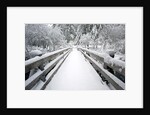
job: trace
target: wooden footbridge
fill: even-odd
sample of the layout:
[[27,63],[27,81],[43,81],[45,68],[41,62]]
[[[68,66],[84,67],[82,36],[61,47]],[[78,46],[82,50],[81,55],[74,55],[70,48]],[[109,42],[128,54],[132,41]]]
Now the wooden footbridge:
[[[116,60],[108,56],[106,56],[92,50],[87,49],[79,47],[75,47],[77,48],[66,48],[56,51],[44,54],[44,55],[30,59],[26,61],[25,62],[25,73],[28,74],[32,72],[34,73],[28,77],[25,81],[25,89],[28,90],[124,90],[125,88],[125,63],[122,61]],[[35,71],[36,70],[35,74],[33,71]]]

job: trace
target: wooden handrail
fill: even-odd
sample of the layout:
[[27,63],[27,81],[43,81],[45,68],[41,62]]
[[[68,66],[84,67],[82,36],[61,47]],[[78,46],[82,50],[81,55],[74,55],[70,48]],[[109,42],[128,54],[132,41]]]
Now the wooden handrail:
[[41,84],[37,87],[34,89],[39,90],[44,90],[49,83],[51,81],[55,74],[61,66],[70,53],[71,51],[70,49],[69,52],[62,58],[64,59],[61,59],[53,69],[47,74],[45,78],[47,80],[45,82],[41,82],[43,83]]
[[98,70],[103,76],[103,78],[104,76],[106,80],[114,86],[117,90],[121,90],[125,89],[125,83],[123,82],[115,76],[109,72],[105,69],[103,68],[102,64],[99,63],[89,56],[84,52],[80,49],[82,48],[79,48],[81,52],[90,62],[91,64],[92,62],[92,64],[96,70]]
[[79,47],[78,49],[84,51],[82,52],[86,52],[86,54],[90,55],[90,56],[95,58],[95,60],[100,62],[105,65],[111,68],[115,71],[119,73],[120,74],[125,77],[125,62],[121,61],[122,60],[117,60],[109,56],[106,57],[106,55],[101,54],[95,51],[94,51],[84,48]]
[[71,48],[63,48],[65,49],[61,49],[53,52],[47,53],[39,57],[37,57],[30,59],[26,61],[25,62],[25,73],[29,72],[31,69],[35,68],[48,61],[55,59],[56,57],[57,56],[70,49]]
[[66,55],[70,50],[68,50],[68,51],[63,54],[62,54],[53,60],[45,66],[43,71],[40,70],[38,71],[30,77],[25,81],[25,89],[28,90],[29,90],[34,87],[37,82],[44,77],[45,79],[45,75],[50,71],[51,71],[52,68]]

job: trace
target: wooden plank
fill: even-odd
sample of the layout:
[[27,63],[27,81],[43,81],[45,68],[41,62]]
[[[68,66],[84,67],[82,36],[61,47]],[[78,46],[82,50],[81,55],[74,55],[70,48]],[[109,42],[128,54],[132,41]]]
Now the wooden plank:
[[102,63],[111,68],[115,71],[119,73],[120,74],[125,77],[125,64],[124,62],[120,61],[121,65],[123,65],[124,67],[123,69],[122,66],[118,65],[115,59],[111,57],[109,57],[109,61],[112,61],[113,63],[114,64],[106,62],[105,63],[105,58],[107,57],[104,57],[98,53],[94,51],[83,48],[77,48],[83,51],[84,52],[85,52],[97,61],[100,61],[98,62]]
[[41,90],[44,90],[46,87],[50,82],[55,74],[61,66],[70,53],[72,51],[70,50],[65,56],[63,60],[58,64],[56,66],[54,69],[54,71],[50,72],[47,76],[47,80],[44,84],[43,86],[42,84]]
[[50,63],[46,65],[45,69],[42,71],[40,71],[40,70],[33,75],[25,81],[25,88],[26,90],[30,90],[40,79],[41,77],[45,75],[59,62],[69,51],[65,52],[67,53],[62,54],[58,57],[52,61]]
[[107,81],[108,79],[108,82],[112,84],[117,90],[121,90],[125,89],[125,84],[115,76],[106,70],[105,70],[101,64],[97,62],[89,56],[82,51],[81,51],[86,58],[90,61],[96,70],[100,71],[100,73],[104,76]]
[[87,49],[83,48],[78,48],[81,49],[83,51],[84,51],[88,54],[93,56],[98,60],[102,62],[104,62],[104,57],[98,53],[98,52]]
[[45,62],[50,61],[52,59],[53,59],[57,56],[65,51],[69,50],[71,48],[65,48],[60,50],[59,50],[52,52],[51,52],[40,57],[36,57],[28,60],[25,62],[25,73],[29,72],[30,70],[34,68],[39,66]]

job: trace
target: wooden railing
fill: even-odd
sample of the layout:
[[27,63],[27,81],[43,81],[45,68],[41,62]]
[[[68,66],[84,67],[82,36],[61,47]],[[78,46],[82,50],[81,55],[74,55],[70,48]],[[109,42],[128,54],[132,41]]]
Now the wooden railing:
[[26,73],[35,68],[40,66],[44,63],[46,63],[44,62],[49,63],[43,68],[42,72],[40,69],[34,74],[28,78],[25,82],[25,89],[29,90],[35,86],[39,80],[45,81],[46,80],[45,77],[55,66],[58,62],[70,52],[70,48],[67,48],[63,49],[56,51],[48,53],[40,57],[36,57],[32,59],[26,61],[25,64],[25,71]]
[[118,61],[108,56],[106,56],[95,51],[94,51],[87,49],[79,47],[78,50],[82,52],[83,54],[89,61],[96,70],[100,72],[100,75],[101,73],[103,77],[117,89],[120,90],[125,89],[125,83],[113,74],[111,73],[106,69],[105,70],[106,66],[108,66],[112,69],[120,74],[124,77],[125,77],[125,63],[121,61],[118,60]]
[[44,55],[40,57],[36,57],[28,60],[26,61],[25,62],[25,73],[29,72],[30,70],[34,68],[39,66],[48,61],[50,61],[54,59],[55,59],[55,57],[61,54],[71,48],[66,48],[64,49],[58,50],[53,52],[47,53]]

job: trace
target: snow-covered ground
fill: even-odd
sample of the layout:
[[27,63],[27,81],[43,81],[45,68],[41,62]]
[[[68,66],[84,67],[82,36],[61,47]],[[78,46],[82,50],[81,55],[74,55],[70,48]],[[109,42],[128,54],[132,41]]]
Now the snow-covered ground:
[[110,89],[108,85],[106,85],[105,81],[104,83],[100,77],[91,65],[85,58],[82,54],[83,53],[79,52],[76,48],[73,48],[72,52],[69,55],[64,62],[60,68],[54,76],[50,83],[47,86],[45,90],[108,90]]

